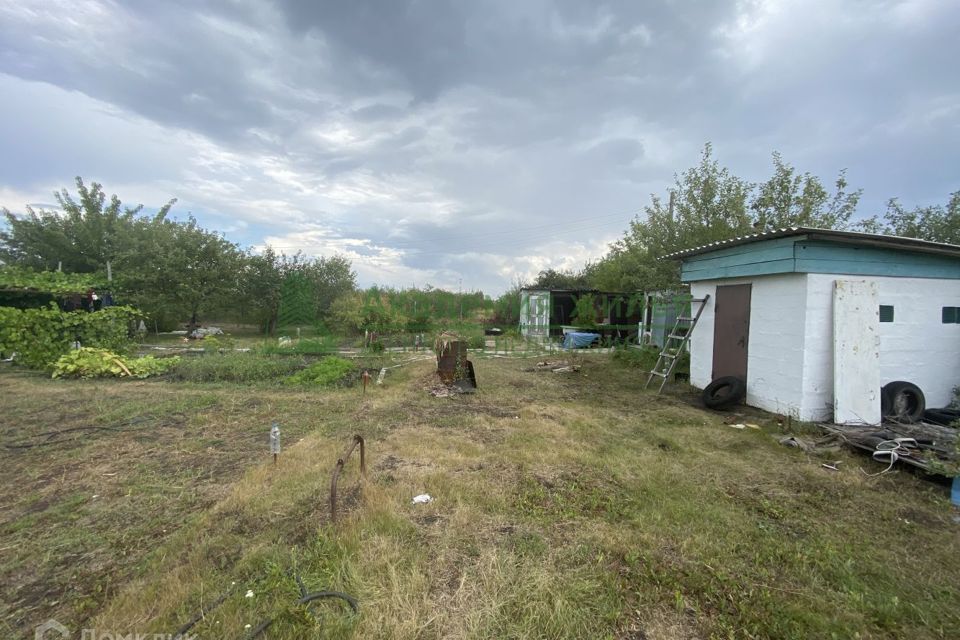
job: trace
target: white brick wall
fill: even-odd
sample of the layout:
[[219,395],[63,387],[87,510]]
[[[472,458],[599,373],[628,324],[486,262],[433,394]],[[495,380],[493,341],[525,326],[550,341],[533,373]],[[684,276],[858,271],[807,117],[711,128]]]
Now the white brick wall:
[[712,367],[714,323],[714,305],[717,285],[752,284],[751,297],[750,331],[748,357],[747,404],[780,413],[798,413],[802,400],[802,390],[806,278],[805,274],[780,274],[747,278],[691,283],[691,293],[698,299],[709,292],[711,298],[691,339],[691,383],[701,389],[711,381]]
[[[953,387],[960,385],[960,325],[941,323],[942,306],[960,306],[960,281],[945,279],[878,277],[862,277],[877,283],[880,305],[894,305],[894,323],[879,323],[880,339],[880,385],[902,379],[916,384],[924,393],[928,407],[943,407],[951,402]],[[818,318],[829,317],[833,282],[838,276],[827,274],[808,274],[808,344],[815,344],[816,348],[808,348],[805,368],[808,378],[806,385],[827,388],[828,394],[818,394],[818,402],[829,401],[832,390],[832,336],[812,340],[813,333],[823,324],[811,320],[812,311],[819,308]],[[826,315],[822,309],[825,305],[827,309]]]
[[[783,274],[691,283],[691,291],[695,298],[709,293],[711,298],[691,339],[691,383],[700,389],[711,381],[714,325],[714,303],[717,285],[752,283],[751,313],[748,355],[748,404],[772,411],[791,414],[803,420],[831,419],[833,402],[833,282],[851,277],[830,274]],[[941,307],[960,306],[960,280],[856,276],[856,279],[876,281],[881,303],[895,306],[894,323],[880,323],[880,384],[898,380],[912,381],[924,391],[928,407],[946,406],[951,400],[953,387],[960,385],[960,324],[941,324]]]

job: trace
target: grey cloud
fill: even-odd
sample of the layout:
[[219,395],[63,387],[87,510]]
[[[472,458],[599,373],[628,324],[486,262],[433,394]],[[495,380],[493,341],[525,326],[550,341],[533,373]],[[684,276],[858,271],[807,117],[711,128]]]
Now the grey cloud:
[[[102,181],[167,187],[199,208],[274,222],[280,235],[312,220],[408,253],[397,267],[444,277],[467,270],[492,288],[506,286],[497,266],[466,261],[462,228],[481,234],[504,225],[541,226],[572,247],[617,227],[577,228],[582,219],[637,210],[678,171],[694,163],[704,141],[713,141],[720,160],[750,180],[765,178],[773,149],[798,166],[829,178],[849,166],[851,185],[866,187],[865,213],[872,213],[890,196],[940,202],[956,185],[960,93],[951,83],[960,9],[948,3],[868,2],[746,3],[735,0],[664,3],[494,0],[444,3],[410,0],[335,2],[243,0],[235,2],[29,3],[0,5],[0,85],[11,92],[26,89],[38,107],[22,99],[0,104],[0,132],[17,159],[0,158],[0,186],[20,190],[41,182],[66,185],[77,172]],[[522,239],[497,243],[479,234],[472,246],[527,265],[540,234],[530,234],[532,245]],[[168,150],[157,137],[176,135]]]

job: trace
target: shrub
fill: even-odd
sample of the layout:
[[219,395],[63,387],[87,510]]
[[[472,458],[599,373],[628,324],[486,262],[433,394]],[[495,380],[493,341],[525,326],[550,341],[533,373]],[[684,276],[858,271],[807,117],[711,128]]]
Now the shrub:
[[592,294],[584,294],[576,301],[574,309],[571,315],[574,325],[578,328],[591,329],[597,327],[596,318],[596,303]]
[[204,351],[208,353],[215,353],[220,351],[221,349],[226,350],[233,349],[236,343],[234,339],[225,334],[223,334],[218,337],[212,336],[206,336],[199,342]]
[[44,368],[52,365],[60,356],[68,353],[73,342],[78,338],[82,345],[117,352],[126,351],[132,344],[130,337],[130,323],[143,316],[140,312],[130,307],[108,307],[100,311],[90,313],[83,311],[63,312],[54,303],[47,307],[22,310],[0,306],[0,350],[6,353],[17,352],[17,362],[32,368]]
[[[613,358],[631,367],[636,367],[644,371],[651,371],[656,364],[660,351],[659,347],[649,345],[641,348],[636,348],[627,346],[617,347],[613,352]],[[690,355],[686,352],[682,352],[678,358],[673,372],[688,373],[690,365]]]
[[159,359],[149,356],[137,358],[125,358],[108,350],[84,347],[70,352],[62,356],[54,363],[52,377],[77,377],[82,378],[105,377],[127,377],[144,378],[165,373],[180,362],[180,357]]
[[264,381],[278,381],[305,366],[301,357],[280,357],[251,353],[234,353],[208,354],[183,359],[172,373],[174,379],[195,382],[225,382],[248,383]]
[[293,385],[295,384],[328,386],[338,383],[348,376],[356,367],[353,362],[334,356],[330,356],[315,363],[286,379],[285,383]]
[[260,350],[263,354],[294,355],[300,354],[307,355],[324,355],[335,351],[337,347],[334,337],[328,335],[316,338],[293,341],[286,345],[282,346],[271,341],[263,344]]
[[472,335],[467,338],[467,345],[469,349],[483,349],[485,346],[485,337],[482,335]]

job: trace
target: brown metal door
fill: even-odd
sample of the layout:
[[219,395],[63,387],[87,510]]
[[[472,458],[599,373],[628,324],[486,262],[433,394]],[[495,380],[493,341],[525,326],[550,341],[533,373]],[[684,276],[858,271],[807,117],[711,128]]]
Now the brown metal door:
[[746,381],[747,375],[751,289],[751,284],[717,286],[714,307],[715,318],[712,379],[727,376],[736,376]]

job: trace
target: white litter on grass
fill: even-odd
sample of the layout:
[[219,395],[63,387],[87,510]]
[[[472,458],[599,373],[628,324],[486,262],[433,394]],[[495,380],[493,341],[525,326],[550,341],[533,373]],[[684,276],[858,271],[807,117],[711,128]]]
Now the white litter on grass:
[[421,494],[414,497],[412,501],[415,504],[424,504],[432,502],[432,497],[428,494]]
[[244,629],[250,629],[252,625],[248,623],[244,627]]
[[246,598],[250,598],[254,597],[254,593],[252,590],[248,590],[245,595]]
[[736,423],[738,424],[733,424],[727,425],[730,427],[736,429],[745,429],[747,425],[740,423]]

